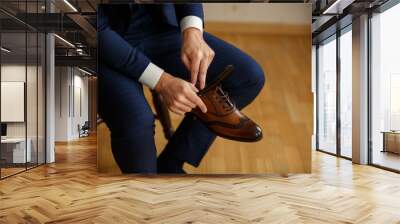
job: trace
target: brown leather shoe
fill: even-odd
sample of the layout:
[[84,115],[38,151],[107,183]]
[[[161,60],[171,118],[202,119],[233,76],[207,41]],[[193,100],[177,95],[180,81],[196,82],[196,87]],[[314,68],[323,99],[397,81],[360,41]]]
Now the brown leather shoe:
[[206,124],[208,128],[218,136],[232,140],[248,142],[254,142],[262,139],[262,131],[260,127],[237,109],[235,105],[231,102],[227,94],[221,89],[221,81],[227,77],[233,71],[233,66],[229,65],[225,69],[215,80],[198,94],[205,104],[207,108],[207,113],[202,113],[199,108],[195,108],[193,112],[196,117]]

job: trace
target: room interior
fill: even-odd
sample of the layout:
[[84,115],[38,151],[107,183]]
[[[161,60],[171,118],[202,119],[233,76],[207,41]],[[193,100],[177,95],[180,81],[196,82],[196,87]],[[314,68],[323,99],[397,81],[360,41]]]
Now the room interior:
[[[400,219],[399,211],[400,183],[400,106],[398,100],[400,92],[400,68],[397,62],[398,57],[400,32],[395,28],[400,14],[400,3],[396,0],[296,0],[296,3],[308,3],[312,9],[311,36],[306,37],[300,28],[280,24],[270,25],[267,32],[256,24],[238,25],[233,31],[220,22],[222,13],[214,16],[215,21],[207,29],[265,60],[263,67],[268,71],[269,89],[245,112],[259,120],[269,116],[267,134],[270,151],[251,154],[245,144],[237,144],[219,139],[204,163],[198,168],[184,167],[193,174],[185,177],[168,175],[162,176],[120,175],[116,166],[112,163],[110,151],[100,154],[98,150],[107,143],[108,132],[102,132],[101,143],[98,139],[102,123],[96,113],[96,4],[109,2],[105,0],[16,1],[8,0],[0,3],[1,128],[2,138],[0,149],[0,222],[11,223],[29,221],[34,223],[57,222],[79,223],[84,222],[112,223],[116,222],[159,223],[253,223],[398,223]],[[306,60],[299,53],[307,47],[310,43],[310,75],[304,84],[309,87],[308,93],[297,87],[298,81],[290,79],[291,75],[303,73],[290,69]],[[308,157],[305,153],[294,155],[295,146],[309,144],[310,167],[291,163],[292,158]],[[222,173],[241,171],[265,171],[269,174],[235,175],[199,175],[212,169]],[[304,132],[281,136],[282,131],[291,129],[293,121],[304,126]],[[166,143],[160,123],[156,121],[156,143],[159,148]],[[100,158],[107,158],[109,167],[103,173],[98,164]],[[245,147],[250,158],[256,158],[253,163],[240,159]],[[305,107],[302,114],[293,114],[286,112],[296,107]],[[86,138],[80,136],[86,121],[89,125]],[[171,114],[173,128],[179,123],[180,117]],[[311,174],[293,174],[293,170],[307,170]],[[297,99],[298,94],[310,97],[303,102]],[[272,155],[265,161],[256,160],[265,154]],[[210,8],[218,13],[232,8]],[[272,60],[282,66],[272,67],[267,62]],[[269,4],[288,1],[270,0]],[[151,92],[146,92],[147,98],[151,100]],[[286,149],[279,148],[286,141]]]

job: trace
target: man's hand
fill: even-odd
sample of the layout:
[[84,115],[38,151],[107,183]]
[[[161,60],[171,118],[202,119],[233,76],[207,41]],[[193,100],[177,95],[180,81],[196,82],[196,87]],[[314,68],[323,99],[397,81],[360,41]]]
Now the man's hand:
[[203,39],[203,35],[201,31],[195,28],[188,28],[183,31],[183,44],[181,54],[181,59],[184,64],[191,73],[191,84],[196,85],[198,81],[200,89],[203,89],[205,86],[207,70],[213,59],[215,55],[215,53],[207,44]]
[[155,88],[155,91],[159,93],[163,98],[168,108],[173,112],[182,115],[187,112],[189,112],[194,108],[198,106],[204,114],[208,111],[204,103],[196,93],[198,90],[194,85],[182,79],[176,78],[169,74],[165,72],[162,75]]

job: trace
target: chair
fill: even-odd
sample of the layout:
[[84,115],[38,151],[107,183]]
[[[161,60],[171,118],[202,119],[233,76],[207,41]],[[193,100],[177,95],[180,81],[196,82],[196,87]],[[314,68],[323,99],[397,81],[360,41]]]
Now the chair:
[[79,138],[84,137],[85,137],[89,136],[89,132],[90,128],[89,121],[85,121],[84,125],[80,126],[80,124],[78,124],[78,128]]
[[163,128],[164,135],[166,139],[170,139],[172,136],[174,132],[172,126],[169,112],[167,107],[163,101],[162,96],[158,94],[154,91],[151,91],[152,94],[153,104],[156,111],[156,117],[160,122]]

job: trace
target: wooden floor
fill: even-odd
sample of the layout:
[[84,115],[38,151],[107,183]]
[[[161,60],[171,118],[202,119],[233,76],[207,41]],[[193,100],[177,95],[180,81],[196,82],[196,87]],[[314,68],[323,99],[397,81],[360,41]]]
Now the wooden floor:
[[0,168],[1,170],[1,176],[2,178],[5,177],[12,175],[16,173],[22,172],[26,170],[26,168],[25,167],[21,168],[23,167],[18,167],[16,168],[13,167],[9,168]]
[[330,223],[400,223],[400,175],[368,166],[352,165],[350,161],[341,159],[321,153],[313,152],[313,174],[291,174],[286,177],[279,175],[220,175],[208,176],[194,175],[186,177],[178,176],[115,176],[100,174],[96,172],[96,139],[92,137],[80,141],[57,145],[56,154],[56,163],[39,167],[0,181],[0,223],[159,223]]
[[373,163],[378,165],[386,167],[397,170],[400,170],[400,155],[398,154],[393,153],[389,152],[383,152],[376,150],[373,153]]
[[25,164],[21,165],[18,165],[18,167],[12,167],[0,168],[1,170],[1,178],[5,178],[5,177],[9,176],[22,172],[26,171],[25,170],[34,168],[38,165],[35,163],[30,163],[32,164],[27,163],[27,167],[25,167]]

